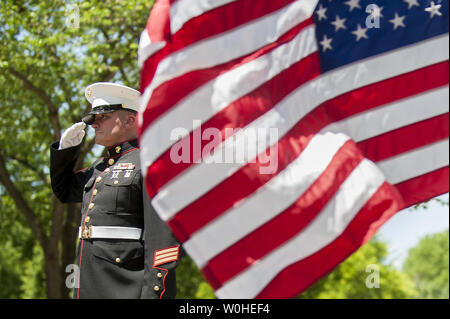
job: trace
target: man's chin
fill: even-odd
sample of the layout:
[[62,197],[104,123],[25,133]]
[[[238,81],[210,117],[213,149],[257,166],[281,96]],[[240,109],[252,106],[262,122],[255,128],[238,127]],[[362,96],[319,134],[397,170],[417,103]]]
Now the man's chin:
[[95,144],[102,145],[102,146],[106,146],[105,143],[105,142],[101,137],[96,135],[95,138]]

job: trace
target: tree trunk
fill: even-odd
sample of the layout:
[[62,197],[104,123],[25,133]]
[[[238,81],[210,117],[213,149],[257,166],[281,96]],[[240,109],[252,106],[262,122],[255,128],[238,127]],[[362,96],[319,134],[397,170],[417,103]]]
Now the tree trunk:
[[60,286],[62,298],[69,298],[72,288],[66,286],[66,279],[69,274],[70,273],[66,273],[66,268],[67,266],[75,263],[76,251],[76,245],[78,234],[78,228],[80,221],[81,215],[80,211],[81,209],[80,204],[68,204],[67,207],[65,217],[65,222],[63,228],[63,234],[61,242],[61,250],[62,248],[61,257],[61,264],[60,269],[61,275],[64,280],[61,281],[61,286]]
[[44,267],[46,278],[46,284],[47,298],[52,299],[61,299],[62,297],[60,288],[62,279],[61,276],[59,259],[58,257],[59,253],[57,247],[59,246],[49,242],[47,246],[44,250],[45,262]]

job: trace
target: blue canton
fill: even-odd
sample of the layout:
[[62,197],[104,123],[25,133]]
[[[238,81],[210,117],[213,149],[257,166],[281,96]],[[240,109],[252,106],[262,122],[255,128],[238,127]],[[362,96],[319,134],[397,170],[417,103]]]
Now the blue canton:
[[316,8],[314,15],[316,27],[316,36],[321,63],[322,72],[326,72],[332,69],[372,56],[408,45],[449,32],[449,13],[448,0],[320,0]]

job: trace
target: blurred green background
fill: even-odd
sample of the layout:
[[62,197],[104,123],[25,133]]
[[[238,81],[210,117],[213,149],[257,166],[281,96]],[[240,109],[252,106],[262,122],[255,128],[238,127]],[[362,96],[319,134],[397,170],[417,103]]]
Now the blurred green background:
[[[3,0],[0,4],[0,131],[0,275],[0,298],[71,298],[71,290],[66,287],[67,265],[73,264],[80,216],[80,205],[62,205],[51,192],[49,173],[49,145],[59,139],[62,132],[91,108],[84,98],[84,88],[93,82],[112,81],[139,89],[139,69],[137,65],[137,51],[140,34],[145,26],[153,1],[144,0],[60,1],[55,0],[39,1]],[[449,298],[449,230],[423,238],[410,252],[401,269],[387,262],[388,244],[375,237],[329,274],[299,296],[299,298]],[[187,256],[178,269],[178,298],[214,298],[214,294],[191,259]],[[78,168],[86,167],[104,150],[95,145],[91,131],[83,143],[82,153],[77,164]],[[366,281],[370,273],[366,271],[368,265],[377,265],[380,272],[380,288],[367,288]],[[414,214],[427,213],[421,207]]]

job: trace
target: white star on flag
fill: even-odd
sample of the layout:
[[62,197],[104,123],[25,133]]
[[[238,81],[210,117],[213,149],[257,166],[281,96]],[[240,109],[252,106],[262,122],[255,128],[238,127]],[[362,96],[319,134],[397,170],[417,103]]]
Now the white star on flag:
[[414,6],[418,6],[418,7],[420,6],[418,2],[416,1],[418,0],[402,0],[407,3],[408,3],[408,9],[410,9]]
[[393,29],[395,30],[399,27],[405,27],[405,23],[404,25],[403,21],[405,18],[405,16],[399,16],[397,12],[396,11],[394,19],[389,20],[393,25]]
[[327,10],[327,8],[323,8],[321,4],[319,8],[316,12],[318,16],[319,21],[322,21],[320,20],[325,19],[326,21],[327,17],[326,14],[325,14]]
[[360,7],[359,2],[361,0],[350,0],[344,3],[349,6],[349,11],[352,12],[354,8],[358,8],[361,9],[361,5]]
[[344,18],[341,19],[338,14],[335,21],[331,22],[331,24],[335,26],[335,32],[336,32],[340,29],[347,29],[347,28],[344,23],[348,19]]
[[326,35],[324,35],[323,39],[320,43],[323,47],[323,52],[324,52],[328,49],[332,50],[331,41],[332,43],[332,38],[328,39]]
[[435,15],[442,16],[442,14],[439,10],[441,7],[441,5],[436,5],[435,6],[434,1],[431,1],[430,7],[429,7],[424,10],[430,13],[430,18],[433,18],[434,16]]
[[366,33],[367,32],[367,28],[362,28],[360,24],[358,24],[357,30],[351,32],[356,35],[356,41],[358,41],[362,38],[364,38],[368,39],[368,37]]

